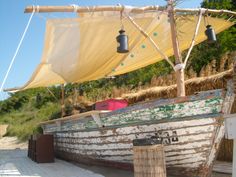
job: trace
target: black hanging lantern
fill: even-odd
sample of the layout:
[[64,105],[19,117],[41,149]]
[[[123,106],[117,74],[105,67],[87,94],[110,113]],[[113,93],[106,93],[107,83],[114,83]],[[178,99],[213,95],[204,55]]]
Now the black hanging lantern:
[[215,43],[217,41],[215,32],[211,25],[207,25],[206,28],[207,28],[205,32],[205,33],[207,37],[207,41],[210,43]]
[[120,53],[125,53],[129,52],[128,45],[128,37],[129,36],[125,35],[125,30],[122,29],[118,32],[120,33],[116,38],[116,39],[118,43],[117,52]]

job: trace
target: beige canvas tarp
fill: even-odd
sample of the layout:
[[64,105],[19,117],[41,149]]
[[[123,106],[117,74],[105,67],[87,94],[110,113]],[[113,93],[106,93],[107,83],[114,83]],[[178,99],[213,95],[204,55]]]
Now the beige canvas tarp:
[[[128,19],[124,17],[123,22],[125,31],[129,38],[129,48],[130,52],[126,54],[120,54],[116,52],[117,45],[116,38],[121,27],[120,12],[93,12],[82,17],[67,19],[51,19],[47,20],[46,27],[45,42],[44,49],[41,61],[30,80],[20,89],[25,89],[43,86],[50,86],[55,84],[70,83],[80,83],[86,81],[95,80],[100,78],[122,74],[141,68],[159,61],[163,59],[159,53],[155,50],[151,44],[132,24]],[[173,56],[173,51],[172,46],[169,20],[167,12],[149,12],[140,14],[130,14],[137,24],[139,24],[150,36],[167,56]],[[189,48],[196,26],[198,16],[194,15],[187,15],[183,16],[179,16],[176,21],[177,25],[179,43],[181,51]],[[207,22],[214,27],[217,34],[234,24],[230,22],[219,18],[208,17]],[[206,28],[206,20],[202,19],[198,35],[196,39],[196,44],[206,40],[205,32]]]

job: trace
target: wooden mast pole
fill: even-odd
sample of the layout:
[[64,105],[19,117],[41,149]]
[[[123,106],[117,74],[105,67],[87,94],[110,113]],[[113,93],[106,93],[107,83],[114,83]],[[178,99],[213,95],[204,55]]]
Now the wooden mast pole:
[[76,114],[76,109],[78,96],[77,89],[75,85],[74,86],[73,102],[73,114]]
[[61,117],[64,117],[65,115],[65,93],[64,84],[61,84]]
[[[178,43],[176,27],[174,14],[173,1],[174,0],[168,0],[168,10],[170,23],[171,29],[172,43],[174,52],[175,60],[175,65],[182,64],[183,64],[182,58],[181,55],[179,48],[179,43]],[[182,69],[176,69],[175,71],[176,75],[177,87],[177,95],[178,97],[182,97],[185,96],[185,91],[184,74],[184,68]]]

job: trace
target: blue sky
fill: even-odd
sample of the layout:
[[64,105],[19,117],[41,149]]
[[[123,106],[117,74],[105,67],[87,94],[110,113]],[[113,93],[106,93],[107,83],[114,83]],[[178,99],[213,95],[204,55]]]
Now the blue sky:
[[[165,5],[167,1],[163,0],[80,0],[82,1],[76,0],[0,0],[0,18],[1,22],[0,41],[0,85],[2,82],[5,74],[13,56],[29,18],[31,14],[24,14],[24,8],[28,5],[65,5],[76,4],[81,6],[100,5],[113,5],[120,4],[137,6],[154,5]],[[48,14],[39,14],[34,16],[30,26],[14,63],[4,87],[5,88],[10,88],[22,85],[27,82],[37,65],[40,61],[43,48],[44,37],[45,27],[45,23],[47,18],[63,17],[71,17],[76,15],[72,13],[54,13]],[[202,0],[182,0],[178,7],[190,8],[199,7]],[[7,93],[0,93],[0,100],[7,97]]]

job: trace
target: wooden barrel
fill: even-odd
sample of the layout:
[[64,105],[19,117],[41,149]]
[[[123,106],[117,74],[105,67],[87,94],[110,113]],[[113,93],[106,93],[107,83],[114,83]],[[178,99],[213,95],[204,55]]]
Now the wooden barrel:
[[157,145],[151,145],[139,146],[135,146],[133,147],[134,157],[133,156],[134,164],[134,176],[137,177],[166,177],[166,171],[165,160],[164,149],[163,145],[159,144]]

